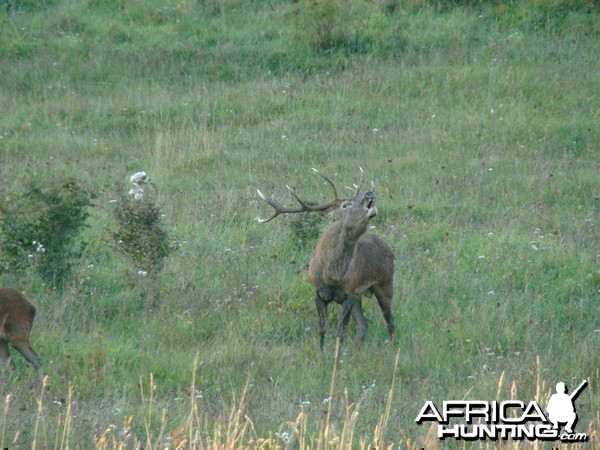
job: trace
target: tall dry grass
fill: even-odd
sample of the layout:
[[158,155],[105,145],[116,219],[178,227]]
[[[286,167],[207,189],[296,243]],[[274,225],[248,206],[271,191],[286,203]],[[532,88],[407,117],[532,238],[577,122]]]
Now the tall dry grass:
[[[44,394],[48,389],[48,377],[44,379],[36,401],[37,413],[31,442],[26,442],[18,431],[10,437],[7,432],[7,418],[11,412],[11,394],[5,396],[2,420],[0,424],[0,448],[20,448],[66,450],[78,448],[93,448],[97,450],[154,449],[170,450],[181,449],[208,450],[257,449],[288,449],[311,450],[358,449],[364,450],[401,448],[410,450],[452,448],[497,448],[514,450],[547,448],[547,443],[538,441],[510,441],[492,442],[440,441],[437,436],[437,423],[423,428],[421,437],[413,438],[395,436],[391,441],[387,436],[391,407],[398,401],[396,387],[400,351],[396,353],[393,375],[384,409],[370,439],[356,437],[355,430],[361,411],[361,401],[350,401],[346,390],[340,405],[336,405],[337,377],[341,346],[337,341],[329,385],[329,396],[326,400],[327,406],[321,419],[302,410],[294,420],[284,424],[288,432],[269,433],[265,436],[259,435],[247,410],[247,392],[252,379],[249,377],[237,401],[220,420],[212,421],[203,413],[203,406],[196,389],[196,369],[192,373],[187,408],[187,419],[181,424],[172,424],[169,419],[171,411],[164,409],[157,409],[154,394],[157,388],[153,374],[149,375],[148,381],[140,380],[140,396],[143,408],[143,431],[136,432],[133,425],[134,415],[126,416],[121,424],[110,423],[85,447],[78,441],[73,441],[73,392],[71,384],[64,411],[55,417],[55,424],[47,421],[48,400]],[[591,449],[600,448],[598,427],[600,416],[591,419],[583,431],[589,436],[588,442],[568,444],[570,450]],[[499,376],[497,386],[497,399],[518,400],[525,394],[519,395],[517,380],[512,380],[507,386],[504,370]],[[553,391],[543,379],[540,360],[537,356],[537,381],[534,399],[540,404],[546,404]],[[343,421],[336,424],[333,418],[334,407],[343,407]],[[321,420],[317,433],[310,432],[315,422]],[[198,366],[198,354],[193,367]],[[464,398],[469,398],[469,392],[465,392]],[[553,448],[562,443],[552,443]],[[158,420],[158,428],[152,424]],[[510,396],[504,398],[506,391]]]

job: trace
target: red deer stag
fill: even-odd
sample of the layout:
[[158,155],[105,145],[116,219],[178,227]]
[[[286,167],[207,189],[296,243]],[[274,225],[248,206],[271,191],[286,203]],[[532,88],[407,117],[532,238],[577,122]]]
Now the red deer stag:
[[29,343],[29,334],[32,327],[36,309],[32,301],[15,289],[9,288],[0,288],[0,369],[6,370],[10,361],[14,367],[14,361],[12,361],[9,349],[10,343],[28,362],[32,364],[38,374],[40,369],[39,357]]
[[332,301],[342,305],[342,312],[336,332],[341,342],[351,314],[357,324],[356,346],[360,347],[365,338],[367,326],[362,307],[362,295],[375,295],[386,322],[391,339],[394,339],[395,331],[391,305],[393,294],[394,258],[392,250],[383,240],[367,231],[369,220],[376,216],[375,195],[372,191],[363,192],[360,187],[360,182],[355,188],[355,195],[349,200],[340,199],[333,181],[313,169],[319,175],[330,185],[335,199],[319,205],[310,204],[302,200],[292,188],[285,186],[300,206],[295,208],[285,207],[273,198],[268,198],[258,189],[259,196],[273,208],[274,212],[265,219],[257,218],[260,223],[268,222],[280,214],[308,212],[316,212],[334,217],[334,221],[325,232],[317,244],[309,265],[309,279],[314,288],[320,327],[320,349],[323,350],[327,324],[327,306]]

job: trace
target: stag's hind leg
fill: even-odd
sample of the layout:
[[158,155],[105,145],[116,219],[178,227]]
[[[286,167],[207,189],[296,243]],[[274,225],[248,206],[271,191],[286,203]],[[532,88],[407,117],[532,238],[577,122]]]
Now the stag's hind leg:
[[24,358],[34,367],[35,371],[39,374],[40,370],[40,366],[39,357],[28,342],[24,341],[13,342],[14,348],[19,351]]
[[364,342],[368,326],[365,318],[362,306],[362,299],[360,298],[355,301],[351,312],[352,316],[355,320],[357,325],[357,334],[356,338],[355,343],[356,348],[359,349]]
[[395,331],[394,320],[391,308],[392,299],[393,295],[393,290],[392,286],[373,286],[373,291],[377,299],[389,332],[391,341],[395,341]]

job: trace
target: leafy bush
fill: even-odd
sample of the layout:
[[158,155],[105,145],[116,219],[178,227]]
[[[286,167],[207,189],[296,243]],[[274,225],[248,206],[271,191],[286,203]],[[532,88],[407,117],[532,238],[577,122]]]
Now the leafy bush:
[[371,47],[371,39],[364,31],[364,22],[373,12],[370,6],[360,1],[356,2],[345,0],[310,0],[302,5],[298,10],[297,27],[297,38],[299,42],[309,43],[315,53],[329,53],[333,51],[341,51],[348,54],[359,53],[366,53]]
[[166,258],[177,248],[176,243],[163,228],[161,223],[162,215],[161,210],[156,201],[154,193],[149,184],[149,177],[143,172],[139,172],[130,177],[134,187],[126,194],[120,193],[113,212],[117,227],[117,231],[112,233],[118,250],[132,262],[137,273],[143,278],[155,279],[162,269]]
[[5,260],[1,262],[1,269],[18,272],[32,265],[42,279],[53,288],[62,288],[68,277],[76,260],[81,256],[85,243],[77,240],[88,216],[87,208],[92,205],[93,193],[80,186],[73,178],[62,181],[56,180],[32,181],[22,194],[8,196],[0,205],[0,243]]
[[302,248],[315,245],[321,233],[321,222],[323,221],[322,217],[317,214],[300,214],[290,221],[290,237],[292,244]]
[[13,11],[18,10],[24,10],[31,11],[46,8],[54,4],[54,0],[0,0],[0,11],[5,10],[9,10]]

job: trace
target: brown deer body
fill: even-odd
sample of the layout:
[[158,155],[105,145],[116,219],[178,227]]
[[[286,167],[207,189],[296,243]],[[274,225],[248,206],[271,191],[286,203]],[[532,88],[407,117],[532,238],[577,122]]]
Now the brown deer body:
[[316,211],[333,215],[335,220],[321,237],[314,252],[309,265],[309,279],[314,288],[316,305],[319,317],[320,335],[320,348],[323,349],[327,325],[327,307],[329,303],[334,302],[342,305],[342,311],[337,329],[337,336],[342,340],[350,316],[354,317],[357,324],[356,344],[359,348],[365,338],[367,326],[362,307],[362,295],[370,296],[374,294],[377,299],[385,320],[391,339],[395,334],[394,321],[391,309],[393,293],[394,261],[393,251],[384,241],[367,231],[369,220],[376,216],[375,195],[372,191],[363,193],[357,185],[354,197],[348,200],[339,199],[333,182],[326,177],[320,174],[333,188],[335,199],[322,205],[309,205],[299,198],[293,189],[287,188],[302,207],[296,209],[283,207],[273,199],[268,199],[259,191],[259,195],[276,210],[269,218],[258,220],[265,223],[281,213],[292,213],[308,211]]
[[327,305],[333,301],[343,306],[337,332],[341,341],[350,316],[354,317],[357,324],[356,346],[360,346],[365,338],[367,326],[362,307],[362,295],[374,295],[377,299],[392,339],[395,332],[391,307],[393,294],[394,256],[390,247],[382,240],[373,234],[367,233],[368,221],[377,214],[374,204],[375,196],[371,191],[364,193],[358,191],[354,199],[343,204],[340,210],[336,211],[337,219],[326,231],[319,241],[309,265],[309,279],[315,290],[315,298],[320,324],[320,347],[323,348],[327,321],[326,315]]
[[39,357],[29,343],[29,335],[32,327],[36,309],[32,301],[17,290],[12,288],[0,288],[0,368],[3,372],[11,362],[14,367],[14,361],[12,361],[9,349],[9,344],[13,346],[35,369],[39,373],[40,368]]

